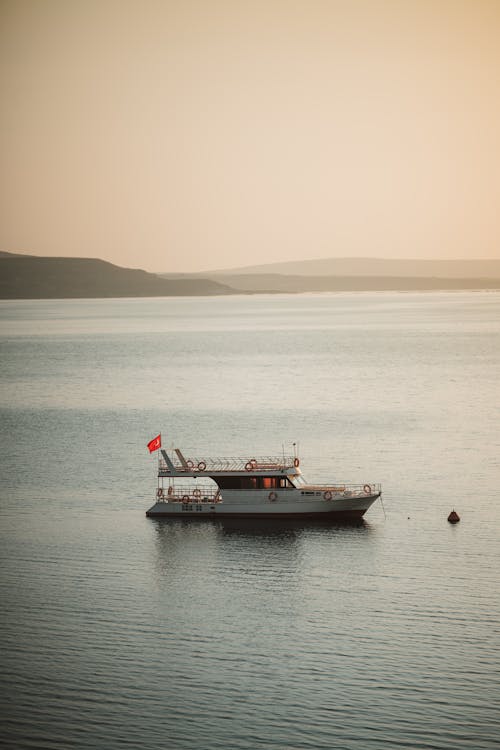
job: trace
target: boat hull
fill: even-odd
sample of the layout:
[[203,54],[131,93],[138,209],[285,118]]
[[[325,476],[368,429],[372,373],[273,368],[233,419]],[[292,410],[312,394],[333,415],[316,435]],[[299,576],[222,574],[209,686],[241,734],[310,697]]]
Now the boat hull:
[[381,494],[379,493],[361,498],[337,501],[295,502],[290,502],[259,504],[253,505],[220,502],[215,504],[203,503],[172,503],[161,501],[154,504],[146,513],[147,517],[156,518],[167,517],[202,518],[212,517],[221,518],[272,518],[276,519],[297,518],[324,518],[347,519],[360,519]]

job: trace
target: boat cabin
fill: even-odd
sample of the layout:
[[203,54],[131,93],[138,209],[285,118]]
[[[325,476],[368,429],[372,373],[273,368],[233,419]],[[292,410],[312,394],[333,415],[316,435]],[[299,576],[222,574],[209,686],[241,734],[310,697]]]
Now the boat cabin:
[[227,474],[223,476],[219,475],[209,477],[223,490],[227,489],[244,490],[261,489],[292,488],[295,486],[287,476],[231,476]]

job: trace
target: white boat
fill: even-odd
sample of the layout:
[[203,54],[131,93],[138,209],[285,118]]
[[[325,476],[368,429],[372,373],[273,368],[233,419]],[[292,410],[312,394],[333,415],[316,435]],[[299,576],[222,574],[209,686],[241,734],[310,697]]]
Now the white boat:
[[162,449],[158,464],[158,485],[154,504],[145,514],[150,517],[178,517],[201,518],[219,517],[254,518],[306,518],[359,519],[381,495],[381,485],[376,483],[351,484],[337,482],[333,484],[308,484],[301,474],[299,456],[252,458],[248,459],[234,458],[185,458],[180,449],[174,449],[170,455]]

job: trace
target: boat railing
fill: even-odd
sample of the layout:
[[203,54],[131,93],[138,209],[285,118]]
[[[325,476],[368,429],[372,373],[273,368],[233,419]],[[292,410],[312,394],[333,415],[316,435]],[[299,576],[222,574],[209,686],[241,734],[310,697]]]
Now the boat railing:
[[373,495],[381,492],[382,488],[380,483],[371,482],[367,482],[363,484],[357,484],[338,482],[334,484],[308,484],[300,485],[299,489],[301,490],[302,494],[327,493],[337,496],[350,497],[357,497],[365,495]]
[[[177,458],[169,457],[176,473],[191,473],[195,472],[204,473],[226,471],[241,471],[246,470],[247,472],[269,470],[273,471],[290,468],[297,464],[297,459],[293,456],[268,456],[256,458],[254,457],[249,458],[235,457],[212,457],[202,458],[194,457],[186,458],[183,464]],[[167,475],[171,473],[168,466],[164,460],[160,458],[159,465],[159,475]]]
[[213,503],[221,501],[221,497],[219,488],[212,486],[203,486],[199,485],[195,487],[160,487],[157,489],[156,496],[158,502],[174,502],[197,503]]

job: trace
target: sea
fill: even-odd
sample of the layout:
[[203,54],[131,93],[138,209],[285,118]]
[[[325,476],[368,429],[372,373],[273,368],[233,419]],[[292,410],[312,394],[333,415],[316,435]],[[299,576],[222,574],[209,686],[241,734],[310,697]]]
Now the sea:
[[[500,292],[358,293],[135,299],[4,301],[0,303],[1,518],[0,523],[1,746],[14,749],[287,750],[412,748],[442,750],[491,750],[500,744]],[[279,456],[297,451],[307,481],[382,483],[383,494],[358,525],[146,518],[155,497],[157,458],[145,445],[161,432],[163,446],[202,458]],[[446,521],[452,508],[462,519],[454,526]]]

